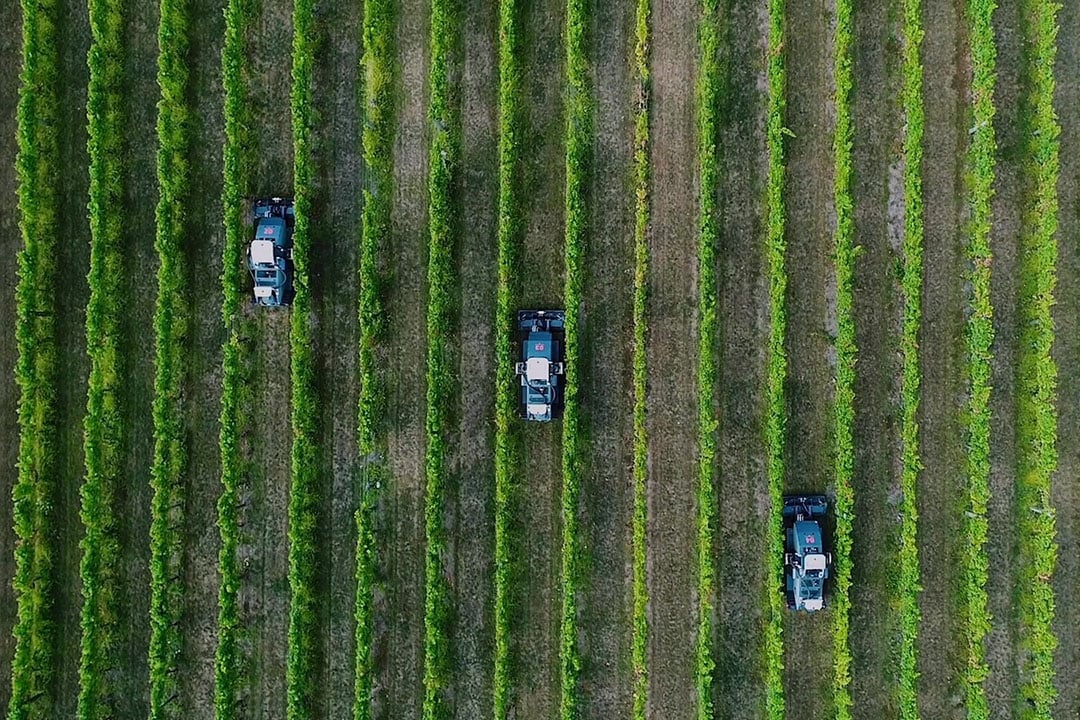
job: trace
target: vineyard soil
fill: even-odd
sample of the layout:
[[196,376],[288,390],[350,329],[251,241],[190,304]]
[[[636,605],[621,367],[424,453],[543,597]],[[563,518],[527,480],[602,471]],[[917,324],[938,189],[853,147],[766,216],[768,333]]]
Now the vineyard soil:
[[[70,582],[60,583],[53,611],[59,637],[78,638],[80,633],[79,617],[82,600],[79,581],[80,541],[83,534],[79,514],[79,489],[84,476],[83,445],[83,418],[86,408],[89,362],[86,352],[86,308],[89,295],[88,287],[83,282],[60,282],[57,291],[57,344],[59,356],[65,359],[65,372],[61,373],[57,399],[57,425],[59,432],[54,515],[59,543],[55,569],[58,577],[69,578]],[[76,0],[60,9],[61,71],[70,81],[61,85],[61,167],[87,168],[86,98],[88,81],[87,54],[90,43],[88,12],[85,0]],[[62,173],[64,185],[59,191],[61,236],[68,241],[59,243],[58,266],[68,269],[68,278],[85,278],[89,269],[89,224],[86,210],[89,180],[86,172]],[[56,715],[74,717],[78,691],[78,644],[73,641],[57,658]]]
[[633,438],[632,325],[634,209],[632,184],[634,84],[631,73],[634,36],[633,4],[616,0],[595,2],[592,30],[595,104],[591,198],[593,207],[586,246],[581,336],[583,340],[581,382],[582,424],[587,440],[584,455],[582,545],[586,559],[581,606],[584,718],[591,720],[631,716],[631,665],[632,620],[631,530],[633,510],[631,474]]
[[424,275],[428,237],[427,214],[427,79],[429,27],[425,0],[405,0],[396,12],[394,93],[396,118],[392,157],[393,193],[388,244],[379,249],[386,328],[383,343],[375,349],[381,389],[385,391],[389,478],[381,496],[376,523],[378,527],[381,589],[376,591],[376,670],[374,700],[377,718],[420,717],[423,698],[424,534],[425,351],[424,338],[426,297]]
[[[832,192],[834,174],[832,143],[835,121],[833,68],[835,9],[833,2],[792,0],[786,4],[785,63],[788,71],[786,125],[793,135],[785,142],[787,172],[785,185],[788,293],[787,297],[788,319],[786,346],[788,357],[786,459],[785,493],[825,492],[832,483],[834,460],[834,394],[835,351],[832,344],[836,336],[835,273],[832,265],[836,218]],[[789,720],[824,718],[832,712],[832,616],[827,612],[805,616],[788,615],[784,620],[786,709]]]
[[[282,716],[285,706],[285,671],[289,592],[287,577],[287,508],[290,468],[288,435],[290,406],[288,341],[289,325],[287,314],[267,312],[250,304],[243,310],[245,331],[243,356],[248,376],[240,412],[250,429],[241,445],[247,472],[241,486],[240,507],[241,543],[239,553],[243,573],[239,592],[240,622],[246,633],[244,648],[246,679],[241,686],[240,712],[246,720],[261,720]],[[252,179],[246,195],[254,197],[288,194],[292,184],[292,143],[289,92],[291,33],[291,1],[268,0],[262,4],[250,36],[246,38],[251,73],[245,88],[251,113]]]
[[760,204],[764,191],[768,160],[765,148],[766,89],[764,54],[768,31],[768,16],[759,2],[737,0],[722,15],[726,111],[721,114],[719,206],[721,213],[717,274],[720,293],[718,347],[714,350],[718,366],[719,430],[716,481],[717,497],[723,498],[717,518],[713,557],[718,577],[738,578],[738,582],[718,582],[715,708],[725,708],[731,718],[761,718],[764,708],[764,677],[762,669],[765,588],[776,580],[766,577],[765,561],[769,500],[765,476],[765,448],[763,440],[764,374],[768,326],[768,289],[762,243],[745,242],[745,238],[764,238],[764,216]]
[[853,705],[868,716],[888,717],[896,713],[897,676],[899,620],[892,608],[896,608],[901,490],[900,392],[901,360],[899,352],[903,310],[899,284],[904,228],[904,195],[902,141],[904,123],[900,103],[900,2],[891,2],[885,7],[873,9],[855,4],[853,62],[855,86],[852,99],[854,126],[853,171],[854,175],[855,243],[863,249],[855,262],[854,317],[858,357],[856,365],[853,487],[856,500],[852,539],[851,646],[855,668],[851,686]]
[[457,256],[461,292],[458,331],[458,374],[460,393],[457,402],[457,440],[451,443],[456,482],[450,482],[452,502],[448,536],[452,557],[452,593],[456,603],[451,637],[456,671],[454,690],[456,720],[485,717],[492,707],[493,641],[493,566],[491,549],[494,545],[494,472],[493,445],[495,370],[493,353],[495,312],[497,149],[497,38],[497,7],[486,0],[471,0],[463,5],[462,32],[463,58],[459,77],[461,101],[462,143],[460,206],[463,219]]
[[184,641],[181,658],[181,713],[192,720],[213,720],[214,657],[217,644],[216,614],[206,609],[216,607],[218,594],[217,568],[220,536],[216,526],[216,502],[221,490],[221,466],[217,426],[221,403],[221,349],[224,337],[221,315],[222,295],[220,285],[224,236],[221,201],[222,188],[223,100],[220,73],[224,16],[215,0],[196,0],[190,6],[192,25],[203,30],[191,35],[189,101],[193,103],[192,143],[189,160],[193,192],[188,204],[188,230],[187,279],[188,297],[187,374],[185,382],[186,502],[184,508],[184,576],[186,604],[183,625]]
[[923,197],[938,199],[925,205],[923,322],[919,337],[923,369],[922,394],[919,417],[923,468],[919,484],[919,521],[918,544],[924,590],[919,597],[923,623],[919,639],[919,708],[926,717],[963,718],[961,679],[966,667],[966,611],[961,598],[964,547],[953,539],[964,536],[966,501],[966,443],[962,417],[967,399],[967,363],[965,333],[965,290],[957,280],[967,272],[963,234],[967,211],[964,181],[964,155],[967,147],[968,97],[965,85],[969,70],[963,14],[953,0],[928,0],[924,17],[925,119]]
[[[565,3],[555,0],[529,0],[519,5],[522,126],[519,163],[523,206],[520,211],[523,234],[516,283],[518,308],[562,307],[564,242],[563,193],[565,182],[564,108],[563,93],[565,54],[563,47]],[[561,426],[556,423],[542,425],[533,423],[523,428],[515,472],[521,483],[516,490],[515,522],[521,543],[515,575],[518,582],[520,616],[511,635],[512,691],[518,717],[524,720],[540,720],[557,716],[559,705],[559,659],[561,511]]]
[[649,674],[649,717],[684,720],[696,717],[695,668],[697,621],[697,569],[693,551],[696,546],[696,518],[697,348],[697,226],[696,121],[692,88],[696,84],[697,50],[695,42],[698,4],[689,0],[657,0],[653,6],[651,150],[652,223],[649,236],[650,268],[647,423],[649,438],[648,505],[649,509],[647,579],[650,593],[648,667],[656,670]]
[[1019,265],[1022,227],[1019,206],[1023,198],[1022,150],[1025,142],[1020,125],[1022,41],[1021,13],[1017,5],[1005,4],[994,15],[994,32],[998,55],[994,127],[998,145],[993,205],[991,300],[994,311],[994,337],[991,385],[991,498],[987,513],[990,526],[999,530],[989,533],[986,549],[989,560],[989,609],[994,621],[986,644],[990,673],[986,683],[991,718],[1003,720],[1015,716],[1019,665],[1016,614],[1014,607],[1017,556],[1014,507],[1020,448],[1016,444],[1016,366],[1020,351],[1017,340]]
[[1061,27],[1058,37],[1057,90],[1055,105],[1061,127],[1061,172],[1058,185],[1060,208],[1058,282],[1056,294],[1058,303],[1054,315],[1056,338],[1055,358],[1060,369],[1058,401],[1059,433],[1059,467],[1054,479],[1053,493],[1060,549],[1054,587],[1057,599],[1055,631],[1060,643],[1056,656],[1058,698],[1054,717],[1066,718],[1080,714],[1080,687],[1070,681],[1080,660],[1080,606],[1067,600],[1080,580],[1080,486],[1074,481],[1080,472],[1080,375],[1070,369],[1080,366],[1080,246],[1075,240],[1080,229],[1080,122],[1072,110],[1080,101],[1080,9],[1076,4],[1063,4],[1058,14]]
[[357,458],[355,413],[358,405],[358,319],[355,299],[358,293],[359,199],[363,177],[360,147],[360,125],[357,114],[360,98],[360,7],[355,3],[338,0],[324,4],[315,29],[323,41],[318,45],[314,83],[314,107],[320,119],[315,140],[316,180],[310,248],[312,302],[316,318],[315,335],[317,391],[321,425],[317,436],[321,453],[318,491],[320,495],[318,547],[321,641],[322,673],[317,682],[317,716],[329,720],[350,716],[353,698],[355,636],[353,614],[356,588],[355,571],[356,526],[352,516],[358,506],[356,462]]

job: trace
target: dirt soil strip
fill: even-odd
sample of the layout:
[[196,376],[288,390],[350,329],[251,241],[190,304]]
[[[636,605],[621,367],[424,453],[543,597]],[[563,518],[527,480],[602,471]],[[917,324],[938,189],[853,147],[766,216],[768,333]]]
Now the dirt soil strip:
[[[279,718],[285,713],[285,665],[289,594],[287,572],[287,508],[290,468],[289,315],[248,305],[243,311],[251,331],[242,355],[250,370],[250,387],[240,412],[250,419],[250,431],[242,447],[249,472],[241,492],[240,513],[241,541],[239,552],[243,578],[239,592],[240,624],[246,631],[241,642],[248,674],[240,693],[240,714],[247,718]],[[251,72],[248,89],[251,124],[251,141],[254,152],[251,197],[292,194],[292,138],[289,100],[292,3],[288,0],[264,0],[247,41]]]
[[319,546],[320,624],[323,631],[321,691],[317,692],[319,716],[329,719],[349,717],[353,700],[354,660],[355,554],[356,464],[357,454],[355,419],[359,391],[357,370],[358,324],[356,308],[362,167],[358,108],[361,7],[356,3],[339,0],[327,3],[318,17],[319,44],[314,77],[315,110],[318,114],[315,154],[316,179],[310,240],[311,294],[316,317],[315,340],[319,405],[322,425],[317,444],[322,454]]
[[[833,452],[835,349],[832,344],[836,334],[835,275],[832,260],[835,226],[832,137],[835,124],[832,39],[836,13],[830,0],[792,0],[786,4],[787,38],[784,50],[787,70],[787,126],[793,133],[786,146],[787,173],[784,192],[787,212],[788,333],[786,343],[788,357],[786,463],[785,493],[824,492],[830,487],[834,467]],[[807,615],[788,614],[784,621],[786,712],[788,718],[823,718],[831,713],[833,617],[828,611]]]
[[[563,195],[565,168],[563,100],[564,64],[564,3],[557,0],[532,0],[519,4],[521,36],[522,103],[521,144],[523,250],[518,268],[523,275],[515,281],[520,289],[519,309],[561,308],[564,279]],[[516,497],[515,518],[517,538],[524,538],[516,572],[520,620],[512,632],[511,653],[516,675],[511,678],[518,719],[538,720],[556,717],[559,705],[559,627],[561,608],[560,572],[561,566],[561,425],[557,423],[522,423],[521,484]]]
[[633,424],[632,314],[634,253],[633,120],[637,89],[631,61],[635,38],[635,9],[633,3],[601,0],[592,4],[591,48],[595,104],[590,227],[585,249],[584,300],[581,318],[581,403],[585,443],[580,546],[585,559],[580,618],[581,637],[583,717],[600,719],[631,716],[632,569],[631,536],[633,513],[632,454]]
[[923,317],[920,341],[923,375],[919,419],[924,469],[920,475],[918,544],[923,590],[920,599],[922,618],[918,649],[920,679],[918,702],[921,713],[928,718],[963,718],[962,682],[967,663],[966,612],[961,593],[964,571],[965,510],[967,506],[966,438],[962,419],[967,401],[967,362],[964,279],[967,269],[963,234],[967,214],[963,158],[967,148],[968,90],[968,63],[963,14],[954,0],[924,0],[924,37],[923,48],[925,115],[923,181],[925,203]]
[[390,477],[380,499],[377,519],[381,582],[376,591],[376,671],[373,701],[377,718],[420,717],[423,698],[424,530],[425,354],[425,276],[427,239],[427,97],[429,9],[425,0],[403,0],[397,8],[395,38],[397,58],[395,68],[396,130],[393,149],[393,196],[389,245],[379,249],[381,275],[387,280],[383,297],[386,327],[384,341],[376,351],[382,386],[386,390],[387,440]]
[[697,58],[696,34],[700,6],[691,0],[657,0],[653,5],[652,82],[652,126],[650,160],[652,175],[652,225],[649,235],[650,270],[647,422],[649,445],[648,511],[649,515],[647,576],[650,595],[648,668],[649,672],[648,716],[655,719],[682,720],[696,717],[697,565],[694,554],[696,542],[697,415],[697,260],[696,117],[692,89],[695,85]]
[[158,141],[156,132],[157,102],[160,92],[156,81],[158,10],[157,3],[137,3],[130,5],[123,37],[125,47],[126,139],[127,160],[124,165],[124,259],[126,310],[122,324],[125,380],[122,407],[125,438],[125,474],[117,487],[118,540],[121,547],[120,598],[122,610],[120,629],[122,656],[114,683],[118,714],[131,718],[147,714],[148,707],[149,585],[149,536],[151,493],[149,475],[153,452],[152,406],[155,364],[154,343],[145,341],[151,327],[157,293],[156,269],[158,262],[154,246],[157,187],[155,170]]
[[858,357],[855,385],[855,463],[852,484],[856,498],[852,556],[853,566],[851,602],[852,696],[855,711],[868,717],[886,717],[897,713],[897,678],[899,619],[896,613],[900,509],[901,500],[900,379],[902,372],[899,350],[903,310],[897,268],[903,263],[904,195],[902,144],[904,120],[900,106],[900,45],[890,40],[901,38],[899,2],[892,1],[885,7],[855,7],[853,65],[855,83],[853,95],[854,145],[853,150],[855,243],[863,249],[856,262],[854,281],[854,316]]
[[181,716],[195,720],[213,720],[214,659],[217,642],[216,610],[219,578],[217,568],[220,537],[217,527],[216,499],[221,495],[221,464],[218,437],[222,373],[221,348],[225,338],[221,318],[222,197],[223,97],[220,74],[224,19],[220,3],[213,0],[194,0],[190,7],[191,27],[199,30],[190,34],[188,102],[192,110],[191,122],[190,185],[192,192],[187,215],[189,241],[186,262],[188,296],[187,375],[185,387],[186,493],[184,543],[184,583],[185,589],[184,642],[180,663]]
[[1015,371],[1018,358],[1017,327],[1017,297],[1019,281],[1019,244],[1021,231],[1022,153],[1026,147],[1020,127],[1022,48],[1020,9],[1017,4],[1002,4],[993,15],[997,53],[997,80],[994,95],[996,111],[994,125],[998,143],[995,190],[992,206],[991,248],[993,256],[991,287],[994,333],[991,368],[991,497],[988,507],[989,534],[986,548],[989,561],[989,609],[993,622],[986,644],[990,673],[985,685],[992,719],[1014,717],[1019,709],[1015,706],[1020,658],[1017,653],[1018,640],[1014,607],[1016,547],[1014,503],[1017,465]]
[[56,586],[56,637],[65,639],[58,649],[57,704],[54,709],[56,717],[74,717],[78,693],[78,679],[81,594],[79,576],[81,526],[79,489],[84,475],[83,446],[83,419],[86,407],[89,362],[86,352],[85,320],[89,292],[86,280],[89,268],[89,227],[87,214],[88,168],[86,122],[86,98],[88,81],[87,54],[90,42],[89,16],[85,0],[75,0],[60,11],[61,72],[68,80],[61,91],[61,167],[71,170],[61,174],[63,185],[60,189],[60,232],[65,241],[58,244],[57,267],[63,269],[58,281],[57,357],[64,360],[57,401],[57,425],[59,432],[57,467],[57,510],[54,520],[59,542],[55,569],[57,577],[62,579]]
[[462,219],[457,257],[461,300],[458,338],[460,395],[457,410],[457,441],[450,443],[452,475],[448,497],[449,517],[447,534],[452,560],[450,580],[455,607],[450,635],[455,671],[451,694],[457,720],[487,717],[492,709],[493,648],[493,574],[492,549],[494,544],[493,449],[495,370],[493,355],[496,281],[497,95],[497,4],[486,0],[471,0],[462,6],[461,21],[463,63],[458,81],[461,101],[461,191],[459,204]]
[[16,465],[19,447],[19,430],[17,422],[18,388],[15,382],[14,368],[18,355],[15,340],[15,312],[8,307],[14,298],[16,283],[16,256],[22,246],[16,191],[16,110],[19,82],[18,73],[13,69],[21,67],[21,15],[18,3],[10,2],[0,8],[0,66],[11,69],[0,80],[0,206],[0,305],[5,307],[0,326],[0,712],[6,712],[11,696],[11,668],[14,651],[13,629],[17,610],[12,584],[15,569],[14,558],[15,539],[11,498],[17,475]]
[[1066,3],[1059,11],[1056,111],[1062,128],[1058,191],[1060,205],[1058,243],[1059,256],[1055,314],[1055,358],[1061,371],[1058,376],[1058,440],[1059,463],[1053,486],[1053,503],[1056,509],[1059,551],[1054,583],[1057,599],[1054,630],[1059,641],[1056,659],[1058,697],[1054,717],[1073,718],[1080,714],[1080,685],[1076,681],[1076,668],[1080,663],[1080,606],[1071,599],[1080,580],[1080,485],[1075,481],[1080,473],[1080,375],[1075,371],[1080,365],[1080,246],[1077,242],[1080,222],[1080,122],[1074,110],[1080,101],[1080,4]]
[[[764,195],[768,161],[765,143],[765,117],[767,110],[765,54],[768,38],[768,12],[761,2],[734,0],[722,15],[726,78],[726,105],[721,114],[719,207],[721,214],[718,256],[720,329],[716,354],[719,370],[718,507],[715,548],[718,578],[739,578],[737,583],[717,582],[716,706],[724,717],[739,719],[762,718],[764,712],[763,639],[766,621],[763,602],[766,581],[766,534],[770,501],[765,476],[765,447],[762,439],[769,301],[764,256]],[[740,508],[739,512],[726,512],[724,508]]]

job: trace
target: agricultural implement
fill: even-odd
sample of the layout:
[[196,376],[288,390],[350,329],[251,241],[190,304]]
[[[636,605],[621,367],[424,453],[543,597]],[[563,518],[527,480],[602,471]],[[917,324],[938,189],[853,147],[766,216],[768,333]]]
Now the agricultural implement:
[[565,312],[561,310],[529,310],[519,312],[517,316],[517,329],[520,336],[521,360],[515,364],[515,373],[521,379],[520,410],[523,417],[529,421],[547,422],[560,416],[564,400],[564,388],[562,380],[565,370],[563,360],[565,333]]
[[785,536],[784,568],[787,603],[790,609],[812,612],[822,609],[824,602],[824,588],[832,563],[832,554],[827,552],[820,520],[827,514],[828,506],[826,497],[822,495],[806,496],[786,496],[783,500],[783,521]]
[[295,216],[293,201],[278,197],[254,200],[252,215],[254,227],[254,235],[247,251],[248,267],[253,280],[253,302],[264,307],[278,307],[290,305],[294,294],[293,235]]

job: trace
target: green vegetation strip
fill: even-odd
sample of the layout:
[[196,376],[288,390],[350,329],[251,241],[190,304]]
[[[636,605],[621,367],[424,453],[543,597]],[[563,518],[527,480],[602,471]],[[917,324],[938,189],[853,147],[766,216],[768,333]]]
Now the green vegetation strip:
[[153,409],[154,451],[151,473],[152,499],[150,537],[150,572],[151,578],[149,671],[151,720],[179,717],[179,660],[184,640],[181,624],[185,608],[184,586],[180,579],[183,568],[183,529],[186,457],[184,445],[183,388],[187,370],[185,341],[187,324],[185,243],[186,239],[186,207],[190,194],[188,155],[191,143],[188,128],[188,4],[183,0],[160,0],[158,83],[161,90],[157,124],[158,139],[157,172],[159,199],[156,214],[156,247],[159,260],[158,295],[154,319],[156,354]]
[[588,230],[587,185],[589,181],[593,120],[588,55],[589,0],[567,0],[566,50],[567,71],[565,229],[565,355],[566,367],[565,401],[562,432],[562,607],[560,637],[561,699],[559,716],[563,720],[576,720],[581,714],[581,659],[577,639],[578,594],[580,590],[581,558],[578,515],[582,481],[582,448],[584,444],[579,413],[579,380],[581,359],[579,332],[580,314],[583,296],[585,242]]
[[247,365],[243,342],[245,324],[241,316],[242,297],[245,279],[243,249],[245,241],[244,194],[251,180],[252,155],[245,78],[248,71],[245,38],[254,17],[250,0],[229,0],[225,13],[225,37],[222,57],[225,125],[223,206],[225,239],[223,255],[223,320],[227,336],[223,351],[222,399],[220,441],[222,472],[222,492],[218,504],[218,522],[222,545],[219,552],[219,594],[218,645],[216,650],[214,711],[216,720],[232,720],[239,716],[239,689],[245,669],[238,601],[241,573],[238,551],[240,542],[239,510],[241,485],[245,471],[240,441],[245,428],[242,410],[246,396]]
[[291,481],[288,508],[288,545],[290,601],[286,672],[286,717],[290,720],[301,720],[314,716],[319,672],[317,658],[318,642],[317,549],[316,537],[318,514],[319,461],[318,432],[319,416],[312,328],[312,304],[310,294],[309,247],[315,177],[313,152],[315,119],[313,88],[316,37],[314,0],[295,0],[293,12],[292,82],[291,103],[293,132],[295,224],[293,238],[294,281],[295,293],[290,314],[290,349],[292,396],[291,419],[293,438],[291,458]]
[[1057,256],[1058,201],[1056,189],[1059,171],[1059,128],[1053,106],[1058,4],[1053,0],[1027,0],[1021,5],[1026,19],[1025,95],[1020,109],[1027,150],[1024,154],[1025,200],[1020,250],[1019,357],[1017,372],[1017,405],[1018,482],[1015,505],[1019,543],[1017,610],[1019,621],[1020,669],[1019,698],[1020,718],[1049,718],[1056,695],[1054,683],[1054,652],[1058,643],[1053,631],[1054,595],[1051,579],[1056,563],[1055,516],[1051,498],[1051,480],[1057,465],[1056,366],[1052,353],[1054,334],[1052,312]]
[[92,40],[88,56],[89,82],[87,103],[90,174],[89,207],[91,241],[89,282],[90,292],[86,323],[87,346],[91,364],[85,425],[86,476],[81,489],[81,516],[85,529],[80,570],[82,582],[80,685],[76,715],[79,720],[113,717],[117,695],[109,680],[118,662],[120,548],[118,538],[116,496],[118,485],[124,481],[124,426],[119,402],[124,378],[121,341],[121,320],[126,309],[122,301],[124,270],[122,219],[124,212],[122,179],[124,150],[123,41],[124,20],[121,0],[90,0],[89,15]]
[[967,330],[970,388],[968,415],[968,496],[964,596],[967,605],[965,634],[968,640],[968,656],[965,683],[967,709],[969,720],[986,720],[989,716],[984,684],[988,674],[985,639],[991,627],[987,596],[988,562],[985,547],[988,532],[987,507],[990,495],[990,368],[993,328],[990,296],[991,264],[990,234],[991,206],[995,168],[996,143],[993,125],[996,52],[992,19],[995,0],[967,0],[972,70],[972,130],[967,159],[970,205],[968,256],[971,263],[971,305]]
[[13,512],[16,537],[14,587],[17,603],[12,664],[12,693],[7,714],[8,720],[46,720],[53,717],[56,631],[53,620],[54,558],[55,551],[53,501],[56,490],[56,389],[58,373],[56,338],[57,244],[60,240],[57,189],[60,185],[59,110],[59,39],[56,2],[22,0],[22,66],[17,113],[17,158],[18,198],[23,246],[19,253],[16,295],[16,324],[19,444],[18,474],[13,493]]
[[903,142],[905,217],[901,287],[903,310],[901,345],[902,373],[901,387],[902,427],[901,488],[902,492],[899,573],[900,655],[899,670],[899,694],[900,716],[903,720],[917,720],[917,638],[920,619],[918,596],[921,589],[917,537],[918,515],[916,497],[919,474],[922,468],[919,447],[918,415],[920,392],[919,330],[922,316],[923,252],[923,214],[922,175],[924,115],[923,108],[923,72],[920,52],[923,36],[921,21],[921,0],[904,0],[903,11],[902,105],[905,118],[905,133]]
[[373,511],[379,489],[386,474],[384,463],[385,445],[379,420],[381,402],[377,374],[375,349],[381,335],[382,308],[377,260],[380,247],[384,246],[389,232],[391,207],[394,93],[393,88],[393,36],[394,0],[369,0],[364,7],[363,58],[362,141],[366,174],[364,182],[360,245],[359,351],[360,391],[358,414],[358,441],[362,465],[360,477],[360,506],[356,514],[357,533],[356,568],[357,589],[355,610],[356,636],[354,720],[368,720],[372,717],[374,606],[373,590],[375,585],[377,553]]
[[833,697],[836,720],[851,720],[851,651],[849,638],[852,532],[855,500],[853,487],[854,457],[855,386],[857,353],[854,307],[854,274],[857,251],[854,240],[854,212],[852,192],[852,151],[854,132],[852,117],[853,53],[853,0],[837,0],[834,70],[836,89],[836,122],[834,140],[834,201],[837,221],[835,257],[837,305],[835,428],[835,558],[836,582],[832,603],[834,624],[833,645],[834,670]]
[[495,414],[495,574],[493,707],[495,720],[507,720],[509,716],[511,671],[510,642],[511,582],[513,571],[511,544],[511,523],[514,475],[513,427],[516,400],[513,395],[514,366],[512,357],[513,289],[519,221],[517,189],[515,185],[515,167],[519,151],[518,144],[520,90],[519,43],[516,0],[499,0],[499,132],[498,149],[499,179],[498,202],[498,262],[495,330],[496,369]]
[[715,667],[713,639],[715,632],[715,570],[713,558],[713,544],[717,502],[714,478],[718,421],[715,408],[717,375],[714,355],[718,334],[717,301],[717,251],[719,228],[718,206],[719,154],[718,140],[720,119],[719,109],[722,87],[719,47],[721,42],[720,7],[718,0],[705,0],[699,30],[700,63],[697,89],[699,102],[698,131],[698,170],[700,174],[698,301],[699,328],[698,379],[698,437],[699,451],[697,501],[699,589],[698,626],[696,658],[696,680],[699,720],[708,720],[713,717],[712,689]]
[[783,51],[784,0],[769,0],[769,31],[767,64],[768,104],[766,139],[768,152],[766,252],[770,294],[770,330],[767,354],[765,439],[770,506],[766,577],[766,612],[767,622],[765,642],[766,716],[768,720],[782,720],[784,716],[784,689],[783,678],[784,656],[782,631],[785,600],[779,584],[783,574],[783,551],[782,512],[784,477],[785,405],[784,386],[787,370],[785,343],[786,324],[785,213],[783,196],[784,178],[784,136],[790,132],[784,126],[786,80]]
[[448,0],[432,0],[430,50],[430,106],[431,136],[429,178],[429,230],[427,318],[426,473],[425,521],[426,535],[425,572],[424,720],[440,720],[450,717],[452,708],[445,695],[451,681],[451,657],[448,632],[452,606],[443,558],[447,556],[447,543],[444,525],[445,499],[449,468],[447,446],[451,439],[450,414],[454,393],[450,329],[456,325],[453,303],[457,287],[453,258],[456,236],[456,209],[453,201],[459,154],[459,121],[453,100],[449,72],[453,63],[458,34],[458,20],[455,3]]
[[646,420],[647,392],[647,297],[649,270],[649,260],[647,236],[650,219],[649,192],[650,167],[649,162],[649,107],[650,85],[649,55],[651,0],[637,0],[635,62],[638,95],[635,115],[634,160],[635,188],[635,223],[634,238],[635,260],[633,311],[634,336],[633,365],[634,408],[634,456],[633,473],[634,495],[633,536],[633,628],[632,653],[633,685],[633,720],[646,720],[648,695],[648,606],[649,602],[647,557],[648,503],[647,489],[648,473],[648,441]]

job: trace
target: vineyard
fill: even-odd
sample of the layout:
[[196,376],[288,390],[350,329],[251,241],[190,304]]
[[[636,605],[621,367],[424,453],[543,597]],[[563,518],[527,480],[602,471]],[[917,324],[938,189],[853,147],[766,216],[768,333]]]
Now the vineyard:
[[[1043,0],[606,0],[156,0],[19,0],[0,9],[0,87],[0,497],[0,708],[7,720],[146,718],[153,720],[647,720],[1055,719],[1080,715],[1080,607],[1071,601],[1080,585],[1080,32],[1080,4]],[[565,395],[560,419],[544,424],[520,418],[518,310],[565,309]],[[794,613],[785,606],[783,496],[825,495],[824,532],[832,560],[823,611]],[[291,306],[256,306],[247,260],[255,198],[293,201]]]

